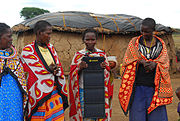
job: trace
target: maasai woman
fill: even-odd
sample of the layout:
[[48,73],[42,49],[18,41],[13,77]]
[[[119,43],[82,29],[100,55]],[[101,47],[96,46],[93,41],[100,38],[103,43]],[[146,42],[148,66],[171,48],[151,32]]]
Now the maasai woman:
[[[82,39],[85,44],[86,48],[77,52],[74,57],[72,61],[70,72],[69,92],[70,96],[70,120],[79,121],[83,121],[81,120],[88,121],[94,121],[105,120],[110,121],[110,114],[109,101],[109,97],[111,97],[109,89],[110,83],[109,79],[110,75],[109,73],[110,69],[108,65],[108,64],[105,52],[102,51],[96,48],[95,47],[97,39],[97,32],[93,29],[86,29],[84,33]],[[102,119],[90,119],[84,118],[84,102],[83,91],[84,93],[83,86],[83,78],[82,80],[83,74],[82,76],[81,70],[88,67],[88,65],[86,62],[82,61],[82,59],[84,56],[97,57],[103,56],[105,58],[105,62],[103,62],[100,64],[102,69],[103,68],[104,68],[105,86],[105,110],[106,118]]]
[[25,72],[29,73],[28,74],[28,87],[29,93],[28,114],[28,118],[26,119],[33,121],[51,121],[53,120],[64,121],[64,111],[68,106],[67,92],[65,78],[61,64],[57,54],[53,46],[49,43],[52,30],[51,24],[45,21],[41,20],[36,23],[34,27],[34,32],[36,35],[36,40],[30,44],[24,47],[21,56],[22,56],[22,60]]
[[27,91],[26,82],[24,74],[23,68],[17,55],[17,51],[16,50],[12,45],[12,32],[9,26],[4,23],[0,23],[0,120],[3,121],[13,121],[11,120],[19,121],[23,121],[24,119],[23,110],[24,108],[24,115],[25,113],[25,109],[27,101]]
[[141,27],[141,32],[143,34],[139,36],[132,39],[129,44],[123,60],[123,64],[122,66],[124,71],[123,72],[122,81],[119,92],[119,98],[121,106],[126,115],[130,109],[129,120],[132,121],[166,121],[168,120],[167,116],[166,107],[165,105],[172,103],[172,98],[173,94],[170,79],[169,72],[169,60],[165,43],[162,39],[152,34],[155,29],[156,24],[153,18],[147,18],[142,21]]
[[[109,63],[110,71],[110,92],[112,93],[109,99],[109,105],[111,109],[112,107],[112,103],[113,95],[114,85],[114,81],[113,83],[115,76],[116,78],[117,73],[116,75],[116,70],[115,70],[117,66],[118,63],[116,59],[116,56],[108,56],[107,59]],[[112,109],[110,113],[112,116]]]

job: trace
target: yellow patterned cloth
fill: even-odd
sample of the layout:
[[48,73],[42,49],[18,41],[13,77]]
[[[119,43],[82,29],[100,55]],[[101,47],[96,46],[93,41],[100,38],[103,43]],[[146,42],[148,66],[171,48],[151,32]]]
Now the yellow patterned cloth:
[[42,55],[48,66],[52,63],[54,64],[54,61],[50,52],[48,48],[44,48],[40,46],[38,46],[39,49]]

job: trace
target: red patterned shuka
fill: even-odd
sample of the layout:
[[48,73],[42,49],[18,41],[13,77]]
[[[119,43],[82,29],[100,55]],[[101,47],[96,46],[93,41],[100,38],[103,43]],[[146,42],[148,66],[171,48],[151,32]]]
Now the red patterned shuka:
[[68,96],[67,92],[66,83],[63,70],[59,59],[57,54],[54,48],[51,44],[48,44],[47,46],[53,58],[55,63],[60,67],[60,69],[58,73],[58,76],[54,76],[52,72],[50,71],[48,66],[43,60],[37,45],[35,42],[32,42],[32,43],[24,47],[21,55],[22,59],[23,65],[25,72],[28,72],[28,89],[29,93],[28,98],[29,96],[28,109],[28,120],[30,120],[32,115],[33,114],[37,111],[39,106],[40,106],[50,98],[53,91],[55,85],[57,85],[58,94],[62,97],[63,103],[63,107],[65,110],[68,106],[68,101],[67,96]]
[[[69,113],[70,119],[72,121],[81,121],[83,120],[81,108],[80,102],[79,87],[79,79],[80,75],[78,74],[79,66],[80,63],[82,58],[83,58],[87,51],[85,50],[87,49],[84,49],[76,53],[72,61],[70,72],[69,92],[70,100],[70,115]],[[110,121],[110,112],[111,110],[109,104],[109,99],[112,95],[114,93],[111,93],[112,89],[110,83],[110,72],[109,74],[110,69],[106,56],[105,52],[102,51],[98,49],[95,50],[97,51],[93,53],[88,56],[101,56],[105,57],[106,67],[105,72],[104,70],[105,84],[105,110],[106,118],[104,119],[98,119],[98,121]]]
[[119,91],[119,98],[120,104],[125,114],[127,114],[129,109],[129,106],[131,102],[134,85],[137,67],[137,62],[143,59],[147,61],[152,61],[156,63],[157,63],[156,70],[155,78],[154,82],[155,86],[155,92],[153,96],[152,101],[148,109],[148,113],[152,112],[153,110],[159,106],[164,105],[166,105],[172,103],[173,95],[172,87],[171,85],[169,71],[169,60],[167,50],[164,41],[160,38],[154,35],[154,37],[158,39],[162,44],[163,47],[161,52],[157,58],[152,60],[153,59],[147,60],[146,58],[142,53],[138,51],[139,40],[142,35],[138,37],[134,37],[130,42],[126,51],[123,61],[123,65],[122,67],[123,71],[122,80]]

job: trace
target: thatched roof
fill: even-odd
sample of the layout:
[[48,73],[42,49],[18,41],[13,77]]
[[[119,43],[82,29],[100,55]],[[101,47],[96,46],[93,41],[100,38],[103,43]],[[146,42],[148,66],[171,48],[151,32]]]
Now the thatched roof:
[[[56,30],[60,31],[77,32],[81,32],[87,28],[94,28],[103,33],[110,34],[114,33],[115,34],[123,34],[136,33],[140,31],[140,26],[142,19],[138,17],[134,16],[127,15],[123,14],[96,14],[84,12],[67,11],[69,12],[60,12],[48,13],[41,15],[35,17],[24,21],[21,23],[17,25],[16,25],[12,28],[14,32],[22,32],[30,30],[33,28],[35,23],[40,20],[45,20],[49,22],[53,25],[53,29]],[[160,34],[167,33],[171,33],[172,31],[173,30],[169,27],[166,27],[160,24],[159,23],[156,27],[156,31],[160,33]]]

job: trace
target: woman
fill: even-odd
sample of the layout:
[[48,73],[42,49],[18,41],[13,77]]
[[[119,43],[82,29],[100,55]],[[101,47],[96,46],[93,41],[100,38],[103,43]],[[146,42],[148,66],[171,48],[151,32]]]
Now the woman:
[[28,74],[28,88],[29,92],[28,115],[28,120],[35,121],[39,120],[43,121],[56,120],[60,121],[64,121],[64,111],[68,106],[67,92],[65,78],[61,64],[57,54],[53,46],[49,43],[50,39],[50,36],[52,32],[52,28],[51,24],[46,21],[42,20],[36,23],[34,27],[34,32],[36,35],[36,40],[30,44],[24,47],[24,48],[21,55],[22,56],[22,60],[25,72],[29,73]]
[[[115,70],[117,66],[118,62],[117,61],[116,56],[108,56],[107,59],[109,63],[110,71],[110,89],[111,91],[110,92],[112,93],[110,98],[109,99],[109,104],[112,109],[112,102],[113,96],[114,84],[113,80],[114,82],[114,78],[118,77],[116,76],[117,74],[116,75],[116,70]],[[112,114],[112,112],[109,113]]]
[[[83,120],[86,121],[94,121],[105,120],[110,121],[110,114],[109,101],[109,97],[111,97],[109,89],[110,84],[109,77],[110,76],[109,74],[110,68],[109,68],[105,52],[102,51],[96,48],[95,47],[97,40],[97,34],[95,30],[93,29],[86,29],[84,33],[82,39],[85,44],[86,48],[77,52],[74,57],[72,61],[70,72],[69,92],[70,96],[70,120],[79,121]],[[105,82],[105,103],[106,107],[105,108],[106,118],[102,119],[100,119],[94,118],[96,119],[90,119],[84,118],[84,102],[83,91],[84,93],[83,86],[83,76],[81,72],[82,70],[83,69],[88,67],[88,65],[85,61],[81,61],[84,56],[95,57],[102,56],[105,58],[105,62],[103,62],[100,64],[101,68],[104,68]]]
[[12,45],[12,32],[9,26],[4,23],[0,23],[0,120],[5,121],[12,121],[10,120],[23,121],[24,119],[23,112],[23,110],[25,115],[25,109],[27,101],[27,92],[26,81],[24,77],[24,75],[23,68],[17,55],[17,51],[16,50]]
[[173,95],[172,90],[169,73],[169,60],[165,43],[162,39],[152,34],[155,29],[156,24],[153,18],[147,18],[142,21],[141,28],[141,33],[143,34],[138,37],[133,38],[130,42],[126,51],[122,66],[124,71],[123,72],[122,81],[119,92],[119,98],[121,106],[126,115],[130,109],[129,120],[132,121],[166,121],[168,120],[167,116],[166,107],[165,105],[172,103],[172,97]]

